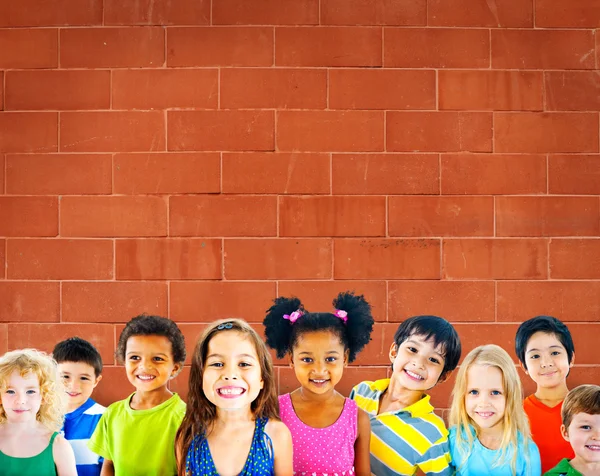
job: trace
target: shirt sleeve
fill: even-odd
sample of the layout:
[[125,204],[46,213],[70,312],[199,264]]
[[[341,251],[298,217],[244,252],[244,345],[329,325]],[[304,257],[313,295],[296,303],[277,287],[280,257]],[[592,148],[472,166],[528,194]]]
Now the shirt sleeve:
[[88,448],[92,451],[105,459],[112,460],[108,442],[109,440],[108,416],[109,416],[108,412],[105,412],[98,423],[92,436],[88,442]]
[[428,476],[451,476],[455,473],[451,466],[451,461],[449,449],[449,445],[447,437],[443,437],[431,446],[421,457],[417,462],[417,466]]
[[349,398],[353,400],[354,400],[354,397],[356,393],[356,388],[357,390],[358,385],[354,387],[353,387],[349,395]]

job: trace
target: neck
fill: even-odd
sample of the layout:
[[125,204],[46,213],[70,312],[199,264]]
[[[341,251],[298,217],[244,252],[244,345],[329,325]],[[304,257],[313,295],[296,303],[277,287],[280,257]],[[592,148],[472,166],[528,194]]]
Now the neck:
[[66,413],[70,413],[76,410],[86,403],[86,402],[81,403],[83,404],[68,404],[66,408]]
[[329,389],[326,393],[320,394],[315,393],[303,387],[298,388],[298,393],[301,400],[309,402],[316,402],[320,404],[323,404],[332,400],[336,398],[338,394],[334,389]]
[[165,386],[164,386],[157,389],[147,392],[137,390],[132,397],[130,405],[133,409],[147,409],[155,407],[167,401],[174,394]]
[[246,424],[250,421],[254,421],[255,418],[251,409],[250,405],[249,405],[239,409],[223,409],[217,407],[216,418],[216,426],[240,426]]
[[499,449],[503,438],[503,425],[501,421],[499,423],[490,428],[480,428],[476,426],[477,433],[477,437],[482,445],[490,449]]
[[538,387],[535,393],[535,397],[539,400],[545,403],[556,404],[562,401],[566,396],[568,392],[568,388],[565,381],[561,383],[561,384],[555,387]]
[[571,466],[578,471],[584,476],[591,476],[600,474],[600,462],[588,462],[584,460],[581,457],[577,456],[570,461]]
[[397,379],[392,376],[388,388],[384,393],[382,401],[385,401],[386,405],[386,412],[391,411],[400,410],[413,404],[420,400],[424,397],[424,392],[421,390],[414,390],[408,389],[401,384],[398,379]]
[[36,420],[24,422],[14,422],[6,421],[3,425],[7,430],[9,434],[16,435],[22,435],[31,433],[32,430],[36,430],[40,427],[41,423]]

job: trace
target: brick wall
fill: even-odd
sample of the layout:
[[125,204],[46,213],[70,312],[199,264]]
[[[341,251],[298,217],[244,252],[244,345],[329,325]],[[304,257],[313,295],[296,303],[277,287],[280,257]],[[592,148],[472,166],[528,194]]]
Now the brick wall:
[[[327,309],[338,290],[362,291],[372,303],[377,322],[372,342],[346,374],[340,388],[346,392],[358,380],[387,375],[387,351],[398,322],[413,314],[436,313],[456,323],[466,351],[481,343],[497,342],[513,354],[513,337],[519,321],[544,312],[569,322],[578,350],[570,384],[600,381],[600,361],[594,347],[600,334],[600,166],[599,143],[600,79],[600,3],[596,0],[216,0],[18,0],[0,0],[0,264],[0,351],[27,346],[50,350],[57,340],[77,333],[98,345],[107,367],[97,395],[105,404],[131,391],[123,371],[112,358],[116,338],[126,320],[142,311],[169,316],[181,324],[190,348],[206,321],[236,315],[259,325],[269,301],[278,294],[298,294],[310,309]],[[277,373],[281,392],[294,387],[293,373],[282,361]],[[450,383],[435,390],[435,405],[447,406]],[[186,371],[172,386],[185,393]]]

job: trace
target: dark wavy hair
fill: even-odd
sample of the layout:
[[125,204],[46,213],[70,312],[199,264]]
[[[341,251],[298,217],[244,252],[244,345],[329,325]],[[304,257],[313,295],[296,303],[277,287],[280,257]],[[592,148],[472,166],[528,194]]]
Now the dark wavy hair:
[[[305,310],[300,300],[295,297],[279,297],[274,300],[273,306],[269,309],[263,322],[265,329],[266,342],[268,346],[276,350],[277,357],[282,358],[293,350],[301,336],[306,333],[320,331],[329,331],[338,336],[345,349],[349,352],[348,361],[353,362],[358,354],[371,339],[374,322],[371,312],[371,305],[365,300],[363,295],[356,295],[352,292],[342,292],[333,301],[333,308],[347,312],[347,322],[344,321],[331,312],[324,312],[312,313]],[[293,324],[289,319],[285,319],[283,315],[289,315],[298,310],[304,313]]]
[[103,367],[102,357],[96,348],[89,342],[79,337],[75,336],[62,341],[55,345],[52,355],[57,363],[68,362],[84,363],[94,368],[95,376],[101,375]]
[[[209,324],[198,341],[193,354],[189,380],[189,389],[186,414],[176,434],[175,445],[179,457],[178,464],[178,475],[185,476],[187,452],[195,436],[203,434],[210,430],[212,425],[216,419],[217,412],[214,404],[208,400],[203,391],[203,375],[210,341],[217,333],[230,332],[238,332],[244,335],[255,347],[261,371],[261,375],[264,385],[258,396],[250,405],[255,418],[266,418],[279,420],[279,409],[275,377],[271,357],[263,341],[257,332],[247,323],[240,319],[222,319]],[[232,324],[224,328],[220,324]]]

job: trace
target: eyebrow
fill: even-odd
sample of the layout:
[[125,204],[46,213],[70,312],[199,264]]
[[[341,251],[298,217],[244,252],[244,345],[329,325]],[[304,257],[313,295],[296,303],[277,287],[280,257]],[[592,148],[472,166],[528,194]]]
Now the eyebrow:
[[[143,352],[139,351],[133,350],[128,352],[127,351],[126,355],[135,354],[140,354]],[[155,355],[168,357],[168,354],[167,354],[160,352],[159,353],[152,354]]]
[[[423,345],[423,343],[417,341],[411,340],[413,339],[409,339],[404,342],[411,343],[412,343],[416,345]],[[444,355],[441,353],[435,350],[433,350],[433,353],[437,355],[441,358],[444,359]]]
[[[303,352],[299,352],[298,355],[311,355],[314,353],[305,351]],[[334,354],[338,355],[340,354],[338,351],[332,350],[331,351],[327,351],[326,354]]]
[[[83,373],[79,375],[83,376],[87,376],[89,377],[92,375],[87,373]],[[71,375],[71,373],[67,371],[63,371],[61,372],[62,374]]]
[[[549,349],[554,348],[555,348],[563,349],[563,346],[559,345],[552,345],[548,347]],[[535,349],[535,348],[527,351],[527,353],[529,353],[535,351],[540,351],[539,349]]]
[[[254,360],[256,360],[258,359],[254,356],[250,354],[238,354],[234,357],[241,357],[250,358]],[[223,359],[224,357],[223,355],[219,354],[209,354],[211,355],[207,356],[207,360],[211,358],[219,358]]]

